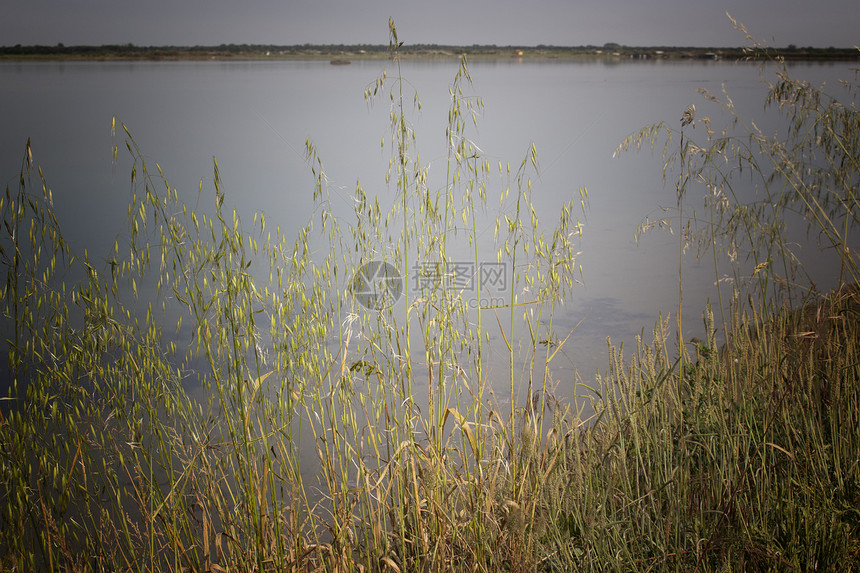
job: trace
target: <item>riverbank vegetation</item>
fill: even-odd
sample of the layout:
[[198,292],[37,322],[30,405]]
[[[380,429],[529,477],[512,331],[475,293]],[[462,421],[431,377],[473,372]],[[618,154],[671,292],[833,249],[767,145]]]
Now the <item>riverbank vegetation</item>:
[[[775,55],[790,61],[851,61],[860,59],[860,55],[855,48],[826,48],[789,46],[782,48],[771,48],[768,53],[735,47],[629,46],[611,42],[603,45],[567,46],[540,45],[536,46],[458,45],[414,44],[401,46],[398,55],[400,59],[423,58],[458,60],[464,56],[474,59],[490,58],[525,59],[598,59],[675,60],[736,60],[765,59]],[[115,60],[126,61],[197,60],[290,60],[345,60],[386,59],[390,57],[389,46],[368,44],[354,45],[317,45],[225,44],[214,46],[139,46],[130,44],[92,46],[84,45],[30,45],[0,46],[0,60]]]
[[[127,229],[104,257],[74,250],[65,242],[52,206],[52,189],[27,145],[19,179],[0,200],[3,309],[9,391],[0,411],[0,561],[2,570],[123,571],[565,571],[860,570],[860,293],[855,239],[860,178],[860,126],[854,82],[836,99],[781,70],[767,101],[789,119],[790,131],[771,137],[736,115],[728,94],[703,94],[703,100],[729,111],[736,119],[725,131],[693,107],[679,111],[679,125],[654,125],[631,136],[620,149],[663,148],[667,182],[677,190],[677,210],[669,220],[679,237],[679,281],[689,247],[713,258],[723,295],[703,310],[706,337],[687,342],[679,320],[655,316],[655,327],[631,349],[608,345],[607,370],[577,383],[587,411],[553,398],[555,356],[573,339],[568,331],[545,337],[577,277],[578,213],[587,203],[584,189],[547,225],[530,205],[539,165],[535,146],[515,165],[490,164],[472,140],[483,101],[473,93],[465,57],[452,83],[443,180],[418,160],[410,113],[420,102],[399,69],[401,44],[391,23],[390,68],[367,88],[369,102],[390,107],[388,195],[370,196],[357,184],[349,220],[333,216],[323,161],[310,140],[306,147],[318,210],[298,237],[287,237],[261,214],[249,224],[223,208],[226,193],[215,161],[213,190],[201,188],[193,209],[118,122],[114,127],[132,164]],[[474,309],[464,300],[462,279],[446,269],[466,251],[479,264],[478,220],[497,205],[495,256],[511,268],[509,297],[503,304]],[[839,257],[839,288],[823,294],[806,278],[787,231],[800,224]],[[419,262],[428,279],[393,289],[388,275],[356,287],[357,271],[378,260],[407,278]],[[489,380],[491,336],[503,349]],[[511,394],[509,403],[490,390],[501,385]]]

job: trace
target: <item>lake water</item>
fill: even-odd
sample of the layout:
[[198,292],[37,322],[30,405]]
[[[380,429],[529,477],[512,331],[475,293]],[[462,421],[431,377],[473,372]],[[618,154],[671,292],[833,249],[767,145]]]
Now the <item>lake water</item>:
[[[249,62],[90,62],[0,63],[0,182],[15,187],[28,137],[53,191],[55,207],[67,237],[75,248],[87,248],[91,257],[108,249],[123,224],[130,187],[130,162],[120,132],[111,138],[112,116],[127,125],[146,158],[160,165],[171,184],[188,203],[194,204],[200,179],[211,195],[212,157],[218,158],[228,208],[235,208],[249,225],[255,211],[264,213],[268,224],[294,234],[314,213],[312,194],[314,178],[303,156],[306,137],[312,139],[324,161],[332,195],[348,211],[357,179],[368,194],[391,195],[385,177],[390,151],[379,144],[388,135],[389,107],[385,96],[369,106],[362,94],[389,62],[363,61],[337,67],[323,61]],[[718,94],[724,85],[742,116],[755,120],[766,133],[782,127],[779,118],[762,110],[766,88],[761,79],[774,73],[755,64],[718,62],[520,61],[471,61],[472,93],[482,97],[485,107],[475,141],[492,162],[509,162],[515,170],[533,141],[540,157],[541,175],[534,182],[536,206],[547,230],[555,223],[560,205],[587,187],[589,199],[577,263],[583,266],[582,284],[575,287],[555,325],[560,339],[579,323],[565,349],[566,362],[555,375],[574,368],[586,379],[607,368],[606,337],[629,343],[638,332],[650,330],[659,314],[677,310],[678,242],[669,233],[652,233],[635,243],[634,232],[644,217],[659,218],[676,203],[672,186],[663,184],[660,155],[641,152],[612,157],[621,140],[641,127],[661,120],[678,128],[682,112],[693,103],[719,127],[727,118],[695,92],[702,87]],[[430,188],[444,184],[445,132],[450,86],[458,65],[456,61],[405,61],[401,71],[423,103],[412,118],[421,157],[441,179]],[[689,333],[701,335],[703,304],[716,296],[712,265],[687,259],[684,309]],[[838,89],[838,80],[854,78],[849,64],[804,64],[790,67],[794,75]],[[838,268],[824,265],[817,269],[823,289],[836,280]],[[112,163],[112,145],[120,145],[120,161]],[[490,188],[491,205],[502,189]]]

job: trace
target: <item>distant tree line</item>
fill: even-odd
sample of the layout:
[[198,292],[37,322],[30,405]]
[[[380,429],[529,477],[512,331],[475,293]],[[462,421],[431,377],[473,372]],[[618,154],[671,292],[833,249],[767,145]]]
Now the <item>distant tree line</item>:
[[[193,59],[247,57],[251,58],[264,57],[386,57],[390,48],[384,44],[329,44],[325,45],[223,44],[215,46],[138,46],[131,43],[94,46],[88,45],[67,46],[60,43],[54,45],[28,45],[0,46],[0,57],[11,58],[78,59]],[[588,45],[569,47],[547,45],[525,46],[472,45],[464,46],[433,44],[419,44],[405,45],[399,50],[403,56],[448,56],[465,54],[475,56],[566,57],[589,55],[603,55],[636,58],[665,58],[754,59],[778,56],[789,59],[830,60],[839,59],[858,60],[860,55],[859,49],[799,47],[793,44],[785,48],[753,51],[735,47],[713,48],[668,46],[632,47],[610,42],[600,46]]]

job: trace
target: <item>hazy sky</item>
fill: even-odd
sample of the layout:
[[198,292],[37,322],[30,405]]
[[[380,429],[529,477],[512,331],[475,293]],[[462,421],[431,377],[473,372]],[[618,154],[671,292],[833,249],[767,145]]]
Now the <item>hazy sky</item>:
[[0,0],[0,45],[133,43],[137,45],[215,45],[223,43],[320,44],[387,44],[387,19],[393,16],[401,39],[408,43],[528,45],[546,44],[562,46],[599,45],[609,42],[630,45],[719,46],[748,45],[743,35],[732,29],[726,11],[742,23],[759,40],[773,46],[851,47],[860,44],[860,7],[857,0],[383,0],[117,0]]

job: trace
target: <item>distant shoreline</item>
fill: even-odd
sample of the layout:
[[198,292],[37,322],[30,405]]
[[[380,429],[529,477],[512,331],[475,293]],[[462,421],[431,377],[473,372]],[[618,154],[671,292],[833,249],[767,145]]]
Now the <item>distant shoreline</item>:
[[[860,51],[856,48],[819,48],[790,46],[785,48],[749,49],[737,48],[669,47],[631,47],[610,43],[601,46],[558,47],[554,46],[484,46],[404,45],[398,50],[402,59],[458,59],[464,56],[481,59],[620,59],[643,60],[764,60],[781,58],[787,61],[860,61]],[[59,44],[54,46],[0,46],[0,60],[31,61],[124,61],[279,60],[329,60],[341,63],[367,59],[384,59],[389,57],[389,47],[385,45],[308,45],[292,46],[233,44],[214,46],[136,46],[132,44],[92,46],[66,46]]]

